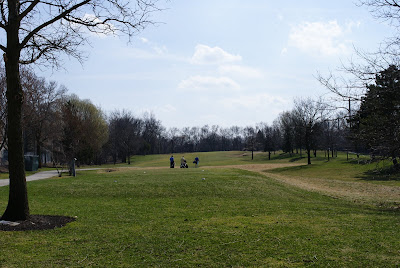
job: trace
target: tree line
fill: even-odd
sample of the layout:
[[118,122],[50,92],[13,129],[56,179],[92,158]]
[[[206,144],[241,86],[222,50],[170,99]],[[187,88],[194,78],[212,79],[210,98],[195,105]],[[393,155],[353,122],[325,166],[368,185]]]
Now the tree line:
[[[126,110],[117,110],[106,114],[101,108],[96,106],[89,100],[84,100],[68,92],[64,86],[37,76],[28,69],[22,69],[21,74],[21,82],[24,94],[23,110],[23,137],[25,154],[39,155],[39,164],[55,165],[66,164],[75,158],[82,164],[96,164],[124,162],[129,164],[132,155],[160,154],[188,152],[227,151],[235,150],[264,151],[271,153],[281,150],[290,154],[297,153],[307,155],[309,163],[318,150],[325,150],[332,153],[338,150],[352,150],[349,140],[350,126],[347,114],[333,113],[329,107],[320,100],[304,99],[296,99],[292,110],[282,112],[272,124],[260,123],[254,126],[239,126],[223,127],[216,125],[205,125],[201,127],[166,128],[150,112],[139,117]],[[2,105],[0,112],[0,148],[8,149],[7,134],[6,105]],[[0,102],[5,103],[4,67],[0,66]]]

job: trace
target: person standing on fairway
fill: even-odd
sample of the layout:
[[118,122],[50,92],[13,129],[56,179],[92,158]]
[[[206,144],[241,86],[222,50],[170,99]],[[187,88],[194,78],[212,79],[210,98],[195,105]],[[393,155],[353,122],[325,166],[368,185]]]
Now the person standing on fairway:
[[195,168],[197,168],[199,163],[199,158],[196,156],[194,161],[192,162],[195,163]]
[[170,160],[170,168],[174,168],[174,159],[173,155],[171,155]]
[[181,161],[180,169],[181,168],[188,168],[188,166],[186,162],[186,158],[185,160],[184,156],[182,156]]

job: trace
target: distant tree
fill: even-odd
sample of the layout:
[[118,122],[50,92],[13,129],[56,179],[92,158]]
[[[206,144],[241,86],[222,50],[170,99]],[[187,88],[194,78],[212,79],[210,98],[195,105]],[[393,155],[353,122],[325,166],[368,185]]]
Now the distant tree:
[[198,127],[192,127],[190,130],[190,134],[194,145],[193,150],[194,151],[198,151],[200,140],[200,128]]
[[311,163],[311,151],[314,140],[316,135],[316,131],[318,127],[318,125],[324,118],[325,109],[324,104],[320,101],[314,101],[309,98],[305,99],[299,99],[295,100],[293,114],[294,117],[301,122],[301,126],[304,131],[304,139],[305,147],[307,152],[308,162],[309,166]]
[[220,150],[225,151],[231,150],[232,144],[231,146],[232,137],[230,132],[229,129],[223,128],[221,128],[220,131]]
[[292,120],[293,116],[292,118],[291,112],[286,111],[281,113],[278,118],[279,125],[280,131],[282,135],[282,147],[283,151],[287,153],[292,154],[294,149],[294,124]]
[[265,125],[263,131],[265,136],[264,145],[264,151],[267,152],[268,152],[268,159],[271,160],[271,152],[272,152],[276,151],[279,145],[279,136],[280,138],[279,128],[275,126],[271,126]]
[[199,147],[199,151],[211,151],[211,147],[208,141],[208,138],[210,134],[210,130],[208,125],[204,125],[200,130],[200,138]]
[[241,127],[237,126],[233,126],[228,130],[230,130],[232,138],[232,149],[235,150],[242,150],[244,145],[243,129]]
[[8,116],[9,178],[10,176],[9,197],[8,205],[1,219],[8,220],[25,220],[29,215],[29,209],[24,167],[22,132],[22,113],[23,93],[20,76],[20,64],[41,63],[45,65],[59,65],[58,51],[79,59],[83,59],[77,48],[85,42],[90,33],[103,34],[122,33],[130,37],[150,23],[149,15],[157,9],[153,0],[141,0],[135,1],[136,5],[129,0],[105,0],[101,1],[89,0],[69,0],[47,1],[35,0],[29,1],[9,0],[0,2],[0,28],[3,32],[3,37],[0,41],[0,49],[4,52],[3,56],[6,69]]
[[293,145],[296,150],[297,154],[299,149],[300,151],[300,157],[302,157],[302,150],[305,146],[304,141],[305,143],[305,139],[306,131],[305,133],[304,123],[301,117],[297,116],[300,115],[294,110],[290,112],[292,126],[293,140]]
[[168,130],[167,135],[168,138],[170,143],[170,147],[169,153],[175,153],[176,151],[176,142],[177,136],[179,132],[179,129],[175,127],[173,127]]
[[155,153],[159,153],[159,145],[158,141],[164,129],[160,121],[155,118],[154,114],[150,113],[146,113],[144,116],[143,120],[142,133],[142,137],[144,141],[142,148],[142,153],[144,154],[149,153],[153,154]]
[[141,119],[136,118],[128,111],[122,110],[124,111],[116,111],[111,114],[109,121],[109,142],[111,145],[112,156],[115,164],[119,156],[124,164],[127,160],[130,165],[130,156],[138,151],[140,146],[143,142],[141,136],[141,131],[143,123]]
[[251,151],[252,153],[252,161],[254,158],[254,150],[256,150],[257,142],[257,134],[255,128],[249,126],[244,128],[244,135],[246,143],[247,149]]
[[256,127],[256,150],[260,150],[264,149],[265,140],[266,140],[265,134],[264,132],[265,126],[263,125],[261,125]]
[[33,150],[39,157],[39,167],[42,166],[41,158],[42,148],[47,147],[50,151],[52,139],[61,139],[54,134],[60,133],[58,125],[61,119],[59,116],[59,104],[67,90],[63,85],[59,87],[55,81],[48,82],[43,78],[39,78],[32,72],[28,70],[24,70],[22,73],[22,84],[24,92],[23,121],[24,132],[30,134],[35,146]]
[[64,150],[66,157],[66,161],[70,163],[73,158],[77,158],[80,163],[92,164],[96,159],[97,155],[101,152],[102,146],[108,141],[108,127],[104,115],[101,110],[94,105],[88,100],[80,100],[77,96],[71,95],[64,105],[63,110],[64,133],[63,140]]
[[393,159],[393,162],[397,167],[398,163],[396,158],[400,156],[400,71],[397,67],[392,65],[378,74],[376,76],[375,84],[371,84],[367,86],[367,93],[362,99],[360,108],[351,120],[352,126],[352,130],[356,138],[360,140],[367,145],[374,155]]

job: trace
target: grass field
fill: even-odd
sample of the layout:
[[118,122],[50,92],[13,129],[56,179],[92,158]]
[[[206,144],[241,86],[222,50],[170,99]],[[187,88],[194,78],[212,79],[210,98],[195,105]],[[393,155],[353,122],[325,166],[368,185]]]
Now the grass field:
[[[372,186],[396,187],[397,180],[372,182],[356,175],[365,173],[365,165],[343,164],[341,158],[328,163],[322,158],[316,160],[311,168],[290,167],[266,172],[258,172],[226,167],[232,165],[266,164],[265,155],[258,155],[252,163],[243,152],[230,153],[219,152],[198,154],[202,167],[195,169],[148,168],[168,166],[168,156],[148,156],[134,158],[132,165],[144,167],[82,172],[76,178],[64,177],[28,183],[31,214],[42,214],[76,216],[77,220],[62,228],[46,231],[0,232],[0,267],[191,267],[195,266],[212,267],[300,267],[304,266],[331,267],[399,267],[400,263],[400,213],[398,209],[387,209],[367,203],[359,203],[300,188],[275,179],[269,179],[267,174],[291,177],[319,177],[324,180],[352,183],[361,183]],[[8,187],[0,187],[0,210],[4,210],[7,203]],[[305,161],[295,158],[285,159],[277,154],[274,163]],[[190,154],[184,154],[188,161],[195,157]],[[207,167],[213,164],[217,167]]]
[[[246,152],[236,151],[223,151],[221,152],[202,152],[194,153],[176,154],[174,155],[176,167],[179,167],[181,157],[184,156],[188,163],[189,167],[194,167],[193,161],[196,156],[198,156],[200,160],[200,165],[205,166],[213,166],[236,165],[254,163],[264,163],[268,161],[268,157],[267,153],[261,152],[254,152],[254,160],[251,159],[251,152],[247,151]],[[142,155],[131,157],[132,165],[140,167],[165,167],[169,166],[169,159],[171,155],[167,155],[154,155],[140,156]],[[272,155],[273,162],[288,162],[288,157],[283,157],[278,153],[274,154],[276,155]]]

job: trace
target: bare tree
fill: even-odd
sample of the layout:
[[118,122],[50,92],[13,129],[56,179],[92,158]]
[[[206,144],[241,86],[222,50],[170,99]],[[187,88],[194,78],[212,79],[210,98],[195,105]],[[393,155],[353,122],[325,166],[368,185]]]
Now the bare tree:
[[247,149],[252,151],[252,161],[254,158],[254,151],[256,148],[257,139],[256,137],[257,133],[255,128],[249,126],[244,128],[244,136],[246,141]]
[[[377,74],[386,69],[392,65],[399,66],[400,62],[400,1],[396,0],[357,0],[358,6],[368,8],[371,14],[376,19],[388,23],[394,28],[394,32],[393,36],[388,37],[382,41],[376,51],[370,52],[364,51],[358,48],[354,47],[354,55],[349,61],[344,64],[334,73],[330,73],[327,75],[317,74],[317,80],[331,92],[333,93],[333,100],[335,101],[333,107],[338,108],[342,108],[346,110],[350,113],[352,109],[357,110],[362,98],[366,93],[366,85],[374,83]],[[349,108],[347,104],[348,101],[352,102],[353,107]]]
[[122,110],[124,111],[115,111],[111,114],[109,122],[109,142],[110,142],[113,159],[115,164],[118,157],[119,156],[124,164],[127,160],[130,165],[130,159],[132,155],[137,152],[140,146],[140,143],[144,143],[141,138],[141,133],[143,122],[141,119],[136,118],[128,111]]
[[57,133],[57,125],[60,118],[56,118],[59,112],[58,107],[59,109],[58,103],[66,92],[66,88],[63,86],[58,86],[56,82],[52,81],[48,82],[43,78],[39,78],[32,72],[28,70],[23,70],[21,79],[24,92],[23,121],[24,131],[27,135],[29,131],[35,148],[32,148],[39,157],[39,167],[42,167],[41,154],[43,149],[50,139],[49,137],[56,138],[54,134]]
[[400,1],[396,0],[359,0],[358,3],[360,6],[364,6],[368,8],[373,17],[378,20],[388,23],[395,29],[395,34],[391,37],[387,37],[382,44],[379,50],[381,54],[391,58],[396,58],[398,63],[400,55]]
[[29,215],[29,208],[27,194],[24,165],[22,134],[22,114],[23,92],[20,77],[20,64],[41,63],[45,65],[60,65],[58,53],[63,52],[82,61],[84,57],[78,50],[80,45],[86,42],[89,33],[104,34],[123,34],[130,37],[151,23],[150,16],[152,12],[159,10],[156,6],[157,0],[139,0],[135,1],[123,0],[33,0],[29,1],[9,0],[0,2],[0,28],[6,36],[0,44],[0,49],[4,52],[3,56],[5,63],[7,87],[8,117],[8,136],[10,185],[8,206],[1,219],[12,220],[25,220]]
[[326,110],[322,101],[314,101],[309,98],[305,99],[296,99],[294,105],[294,109],[292,113],[295,118],[300,122],[304,132],[304,141],[307,153],[308,160],[308,164],[311,165],[311,149],[314,138],[316,133],[316,129],[318,125],[325,117],[325,112]]

